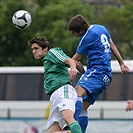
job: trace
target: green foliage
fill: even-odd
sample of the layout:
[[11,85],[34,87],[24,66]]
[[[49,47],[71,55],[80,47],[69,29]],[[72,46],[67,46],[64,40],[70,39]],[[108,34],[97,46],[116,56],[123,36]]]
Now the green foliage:
[[25,52],[26,48],[25,45],[27,41],[29,35],[28,33],[30,32],[30,28],[25,30],[18,30],[17,27],[16,29],[12,23],[12,15],[18,10],[22,9],[26,9],[28,12],[28,8],[27,10],[24,3],[22,2],[24,1],[12,0],[6,0],[8,1],[1,0],[0,6],[1,10],[0,25],[0,30],[1,30],[0,34],[1,50],[0,50],[2,57],[1,55],[0,61],[3,66],[8,66],[22,65],[26,62],[25,59],[26,57]]
[[[33,57],[30,49],[28,46],[27,41],[35,36],[45,36],[49,41],[53,47],[59,47],[63,49],[70,57],[75,53],[76,48],[78,44],[78,39],[70,34],[67,30],[67,24],[70,18],[77,14],[81,14],[87,19],[90,24],[93,22],[98,23],[105,25],[109,29],[113,39],[118,45],[117,45],[123,53],[123,57],[130,59],[133,58],[132,52],[133,48],[131,44],[132,40],[132,36],[131,36],[133,32],[132,25],[131,21],[133,20],[131,11],[132,5],[128,3],[121,7],[117,7],[107,6],[103,7],[102,9],[94,6],[91,6],[87,3],[83,3],[82,0],[1,0],[0,3],[0,46],[1,44],[0,53],[0,62],[2,66],[25,66],[42,65],[42,61],[35,61]],[[31,26],[24,30],[20,30],[14,27],[12,23],[12,16],[16,11],[21,9],[26,10],[30,12],[32,16],[32,22]],[[100,14],[97,15],[95,11],[100,9]],[[85,57],[82,62],[85,64]]]
[[123,3],[119,8],[115,6],[107,6],[102,9],[96,9],[101,11],[101,13],[94,21],[98,23],[102,24],[106,26],[110,32],[111,36],[113,39],[115,43],[118,48],[124,59],[133,59],[133,36],[132,38],[133,32],[133,13],[132,15],[133,3],[132,4],[131,0],[127,0],[129,1],[123,2]]

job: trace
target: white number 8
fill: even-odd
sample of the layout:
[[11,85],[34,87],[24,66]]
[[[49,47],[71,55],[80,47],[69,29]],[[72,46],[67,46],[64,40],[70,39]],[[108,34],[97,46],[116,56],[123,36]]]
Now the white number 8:
[[104,52],[109,52],[110,50],[110,45],[108,41],[107,36],[104,34],[102,34],[101,37],[101,41],[104,46]]

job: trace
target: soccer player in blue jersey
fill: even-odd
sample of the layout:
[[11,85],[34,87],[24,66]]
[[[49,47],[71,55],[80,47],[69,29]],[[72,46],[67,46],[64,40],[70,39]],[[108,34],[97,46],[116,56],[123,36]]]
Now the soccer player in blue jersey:
[[87,62],[86,63],[87,69],[78,82],[75,88],[78,96],[78,100],[76,104],[76,106],[75,119],[79,122],[82,129],[82,132],[85,133],[88,123],[88,117],[87,110],[90,105],[94,104],[100,94],[108,87],[112,80],[112,75],[111,70],[112,72],[111,65],[111,52],[114,54],[119,63],[121,70],[122,73],[126,73],[130,70],[129,69],[124,63],[122,58],[118,50],[114,44],[108,31],[104,26],[96,24],[92,25],[89,25],[82,15],[79,14],[70,19],[68,23],[67,28],[68,31],[72,31],[70,32],[77,37],[80,37],[79,45],[78,46],[75,54],[73,57],[74,60],[79,61],[84,54],[86,54],[87,58]]

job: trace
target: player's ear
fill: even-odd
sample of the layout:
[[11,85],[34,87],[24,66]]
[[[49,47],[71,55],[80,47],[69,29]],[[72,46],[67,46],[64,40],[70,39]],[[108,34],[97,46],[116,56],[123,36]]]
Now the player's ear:
[[49,49],[47,46],[46,48],[47,52]]
[[81,36],[85,31],[84,30],[80,30],[79,34],[80,32]]
[[44,52],[48,51],[48,47],[47,47],[43,49]]

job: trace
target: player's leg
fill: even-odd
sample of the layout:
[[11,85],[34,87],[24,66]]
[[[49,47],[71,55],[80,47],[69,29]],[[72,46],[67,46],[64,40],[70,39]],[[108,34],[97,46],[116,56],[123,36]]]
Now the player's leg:
[[[53,93],[50,98],[50,100],[51,104],[49,117],[47,123],[47,133],[53,133],[57,131],[60,131],[61,127],[59,123],[62,116],[60,111],[59,113],[58,105],[57,107],[59,98],[58,95],[58,90],[57,90],[54,92]],[[62,121],[63,124],[66,122]]]
[[51,106],[50,110],[50,114],[47,122],[47,132],[45,133],[54,133],[55,131],[59,131],[61,128],[59,124],[59,121],[58,121],[61,116],[61,114],[59,117],[58,113],[59,114],[58,108],[54,106]]
[[83,109],[80,114],[78,121],[82,129],[82,133],[85,133],[86,131],[86,129],[88,125],[88,111],[87,110],[90,105],[91,104],[86,101],[83,101]]
[[82,133],[81,127],[80,127],[79,123],[75,120],[73,116],[74,116],[74,112],[68,109],[66,109],[62,111],[62,114],[63,118],[66,122],[69,127],[71,132],[74,133]]
[[82,87],[80,86],[76,86],[75,89],[77,93],[78,96],[76,104],[76,108],[74,116],[74,117],[78,122],[78,119],[83,107],[83,98],[82,97],[86,94],[86,90]]
[[[80,126],[78,122],[74,119],[75,105],[75,104],[77,100],[77,94],[75,90],[72,86],[68,85],[63,88],[68,91],[62,91],[64,92],[63,96],[65,96],[67,92],[68,97],[65,97],[61,99],[62,101],[61,103],[60,101],[59,109],[62,113],[63,118],[69,127],[72,133],[82,133],[81,127]],[[60,92],[58,94],[62,92],[60,90]],[[63,106],[64,105],[66,106]]]
[[[85,102],[83,107],[84,109],[85,110],[80,113],[80,116],[83,116],[79,118],[81,119],[77,119],[77,116],[76,118],[79,122],[83,132],[85,132],[86,129],[88,124],[88,117],[87,108],[91,105],[89,104],[93,104],[95,100],[94,100],[92,95],[90,94],[94,92],[92,91],[96,92],[100,87],[101,89],[101,77],[100,80],[98,75],[97,77],[97,71],[93,69],[92,70],[90,69],[88,70],[87,70],[78,82],[77,85],[78,88],[76,88],[76,93],[77,91],[78,96],[84,96],[83,99],[88,102]],[[76,111],[78,110],[77,108],[79,107],[76,107],[75,117],[79,112],[80,111]],[[83,86],[79,88],[78,86]]]
[[48,128],[46,133],[53,133],[55,131],[59,131],[60,129],[59,123],[57,122],[55,122]]
[[82,133],[85,133],[88,125],[88,114],[87,110],[90,105],[93,104],[100,94],[101,94],[102,90],[99,89],[97,92],[90,94],[89,91],[85,97],[84,95],[83,108],[83,109],[80,114],[78,121],[82,129]]

